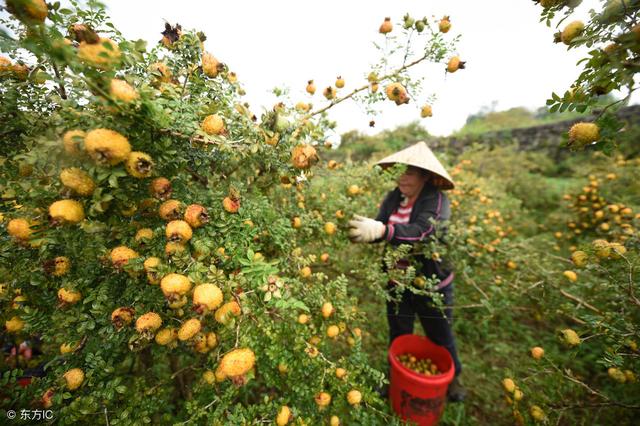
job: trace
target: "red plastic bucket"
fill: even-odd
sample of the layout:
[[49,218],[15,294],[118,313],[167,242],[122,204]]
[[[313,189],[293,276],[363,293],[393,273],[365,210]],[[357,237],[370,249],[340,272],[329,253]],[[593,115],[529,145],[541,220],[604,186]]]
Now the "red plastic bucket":
[[[398,336],[393,342],[388,352],[389,361],[391,366],[389,394],[393,409],[403,420],[415,423],[421,426],[429,426],[437,424],[445,406],[447,390],[454,377],[455,371],[452,358],[447,349],[432,342],[427,337],[410,334]],[[430,358],[436,365],[441,374],[430,376],[423,375],[412,371],[401,364],[395,357],[409,352],[418,358]]]

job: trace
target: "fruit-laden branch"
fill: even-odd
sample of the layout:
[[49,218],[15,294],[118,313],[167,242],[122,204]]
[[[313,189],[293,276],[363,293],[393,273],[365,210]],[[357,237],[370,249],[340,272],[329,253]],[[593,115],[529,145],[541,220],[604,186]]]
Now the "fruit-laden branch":
[[[561,372],[562,375],[569,380],[584,387],[587,391],[594,395],[598,396],[608,402],[609,404],[626,408],[631,409],[640,409],[640,405],[630,405],[613,400],[601,393],[590,387],[590,386],[576,378],[572,374],[564,372]],[[551,365],[559,371],[561,370],[558,367],[552,364]]]
[[603,313],[598,309],[583,300],[578,297],[566,292],[565,290],[561,289],[560,288],[560,293],[565,297],[576,302],[580,305],[582,305],[596,313],[601,314]]
[[[352,98],[356,94],[360,92],[369,88],[369,83],[354,90],[348,94],[340,98],[338,98],[333,101],[328,105],[318,110],[307,115],[305,118],[310,118],[321,113],[346,100]],[[379,79],[378,82],[381,82],[407,69],[420,63],[428,58],[430,52],[426,53],[420,58],[414,61],[409,64],[405,65],[391,73],[384,76]]]

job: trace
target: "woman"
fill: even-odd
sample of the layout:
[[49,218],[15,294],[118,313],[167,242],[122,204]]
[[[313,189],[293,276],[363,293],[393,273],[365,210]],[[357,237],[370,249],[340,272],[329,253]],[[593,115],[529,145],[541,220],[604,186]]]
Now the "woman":
[[[442,190],[454,188],[453,182],[444,168],[424,142],[420,142],[376,163],[385,166],[397,163],[406,164],[407,168],[397,181],[398,186],[387,195],[380,207],[377,217],[373,219],[356,215],[349,223],[351,240],[355,242],[373,242],[386,241],[392,246],[403,244],[416,244],[436,237],[441,240],[446,233],[446,226],[433,226],[440,221],[447,221],[450,216],[450,202]],[[406,291],[400,295],[400,301],[387,303],[387,315],[389,326],[390,344],[397,336],[413,333],[415,316],[420,320],[426,336],[435,343],[445,347],[450,353],[454,361],[455,377],[448,390],[448,400],[452,402],[462,401],[466,393],[459,380],[462,367],[458,356],[452,329],[453,282],[454,272],[445,267],[442,262],[421,255],[416,257],[419,264],[416,268],[416,275],[421,274],[428,278],[435,277],[439,282],[436,286],[436,290],[443,294],[443,300],[446,307],[444,317],[441,310],[433,305],[430,297]],[[404,269],[409,265],[408,261],[402,260],[396,264],[397,268]],[[386,290],[392,291],[395,284],[390,280]]]

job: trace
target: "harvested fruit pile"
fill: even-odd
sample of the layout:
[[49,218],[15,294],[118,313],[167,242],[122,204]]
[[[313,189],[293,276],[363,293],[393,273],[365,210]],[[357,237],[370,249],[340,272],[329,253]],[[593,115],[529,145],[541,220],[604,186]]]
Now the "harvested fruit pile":
[[428,358],[419,359],[409,353],[396,356],[396,360],[400,362],[403,366],[417,373],[429,376],[440,374],[442,373],[437,369],[437,365]]

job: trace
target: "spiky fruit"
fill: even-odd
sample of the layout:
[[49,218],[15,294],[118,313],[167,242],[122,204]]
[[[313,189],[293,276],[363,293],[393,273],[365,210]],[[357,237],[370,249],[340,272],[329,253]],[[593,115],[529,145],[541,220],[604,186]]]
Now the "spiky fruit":
[[347,371],[343,368],[336,368],[335,373],[336,377],[339,379],[341,379],[345,377],[347,373]]
[[574,347],[580,345],[581,341],[580,337],[578,335],[574,330],[570,329],[563,329],[565,330],[561,330],[561,337],[564,343],[570,347]]
[[223,118],[217,114],[213,114],[207,116],[203,121],[201,125],[202,130],[206,133],[210,135],[219,135],[225,132],[225,126]]
[[110,259],[113,266],[117,269],[122,269],[129,261],[138,257],[138,253],[134,250],[125,246],[119,246],[111,250],[110,255]]
[[79,388],[82,384],[84,380],[85,376],[84,372],[79,368],[74,368],[67,371],[63,376],[66,383],[67,390],[74,390]]
[[71,155],[78,155],[81,151],[80,147],[84,142],[86,134],[83,130],[70,130],[64,133],[62,140],[65,152]]
[[216,378],[214,372],[210,370],[206,370],[203,374],[202,377],[203,381],[210,385],[214,384],[216,380]]
[[183,204],[177,200],[167,200],[161,204],[158,211],[161,218],[166,221],[177,220],[181,218],[182,214]]
[[178,336],[179,340],[184,341],[188,340],[195,336],[201,329],[202,325],[199,319],[193,318],[184,322],[180,328],[178,332]]
[[75,346],[74,344],[66,343],[62,343],[59,348],[60,354],[64,355],[72,352],[75,350]]
[[44,0],[7,0],[6,3],[7,10],[20,20],[26,23],[37,22],[41,23],[45,21],[48,13],[48,9]]
[[537,422],[541,422],[545,421],[546,417],[545,413],[544,412],[540,407],[536,405],[532,405],[530,408],[530,413],[533,419]]
[[224,324],[226,324],[232,317],[241,315],[241,308],[239,304],[235,301],[231,301],[226,303],[216,310],[215,315],[214,315],[217,322]]
[[515,383],[512,378],[506,378],[502,380],[502,385],[504,390],[509,393],[513,393],[514,392],[516,388]]
[[193,294],[193,303],[194,309],[197,313],[202,314],[213,311],[219,307],[223,300],[223,295],[219,287],[213,284],[202,284],[195,287]]
[[185,295],[191,288],[191,282],[188,277],[180,274],[174,273],[170,273],[163,277],[160,283],[162,291],[166,298],[171,299],[175,299],[179,296]]
[[614,242],[609,244],[609,246],[611,250],[611,257],[615,259],[617,259],[623,256],[627,251],[626,247],[623,245],[619,243]]
[[162,319],[157,313],[153,312],[147,312],[139,317],[136,321],[136,330],[140,333],[144,333],[153,332],[160,328],[162,324]]
[[145,178],[149,176],[152,172],[153,162],[151,156],[143,152],[134,151],[129,154],[126,161],[125,166],[126,169],[129,174],[130,175],[136,178]]
[[187,248],[185,244],[183,244],[175,242],[167,242],[165,246],[165,256],[170,257],[178,254],[184,252]]
[[155,342],[160,345],[163,346],[169,345],[178,339],[178,330],[172,327],[168,327],[160,330],[156,333],[155,338]]
[[611,368],[608,368],[607,372],[610,378],[617,382],[621,383],[625,383],[626,381],[626,377],[624,373],[619,369],[614,367],[609,367]]
[[459,69],[465,69],[465,65],[466,63],[465,61],[461,61],[459,57],[458,56],[454,56],[448,61],[447,68],[447,72],[452,73],[456,72]]
[[586,252],[579,250],[575,250],[571,255],[571,260],[574,264],[576,266],[580,268],[585,267],[588,261],[588,255]]
[[323,317],[325,318],[329,318],[334,312],[335,311],[333,306],[331,302],[326,302],[322,305],[321,312]]
[[379,33],[383,34],[387,34],[391,32],[393,30],[393,26],[391,22],[391,18],[389,17],[385,17],[384,20],[379,29]]
[[335,98],[336,96],[336,90],[331,86],[327,86],[323,91],[323,95],[327,100],[331,100]]
[[16,333],[20,331],[24,328],[24,322],[17,316],[13,316],[13,317],[6,321],[5,324],[5,329],[6,329],[8,333]]
[[576,282],[578,277],[577,278],[577,274],[573,271],[568,270],[563,272],[563,276],[567,279],[572,282]]
[[166,227],[165,232],[166,236],[169,241],[176,242],[183,244],[190,240],[193,232],[192,229],[186,221],[182,220],[173,220],[168,223]]
[[159,82],[167,83],[171,82],[172,78],[172,72],[166,64],[162,62],[157,62],[150,65],[149,70],[152,74],[154,74]]
[[240,201],[231,197],[225,197],[223,200],[223,209],[229,213],[237,213],[240,207]]
[[323,408],[329,405],[331,401],[331,396],[329,393],[325,392],[319,392],[314,397],[315,401],[319,408]]
[[47,409],[52,407],[53,403],[53,397],[55,393],[53,388],[48,388],[43,394],[40,401],[43,407],[43,408]]
[[309,316],[306,314],[300,314],[297,319],[298,323],[302,324],[306,324],[309,320]]
[[449,17],[450,16],[444,16],[439,22],[439,31],[443,33],[447,33],[450,29],[451,27],[451,23]]
[[111,315],[111,321],[114,327],[119,330],[125,326],[130,324],[133,320],[135,312],[134,308],[128,307],[119,307],[114,310]]
[[316,150],[314,147],[308,144],[299,144],[292,149],[291,159],[292,163],[295,168],[300,169],[308,169],[319,160]]
[[160,281],[157,271],[157,267],[160,265],[161,261],[158,257],[150,257],[145,260],[143,264],[144,269],[146,273],[147,278],[150,284],[158,284]]
[[136,89],[124,80],[113,78],[115,79],[111,79],[109,91],[112,98],[126,103],[131,102],[139,98],[139,94]]
[[85,218],[84,211],[82,204],[75,200],[66,199],[68,200],[60,200],[53,203],[49,206],[49,216],[52,223],[57,224],[73,224],[81,222]]
[[299,272],[300,276],[305,279],[310,277],[312,275],[312,271],[310,267],[308,266],[304,266],[306,267],[301,268]]
[[293,417],[291,411],[288,406],[282,406],[279,411],[276,417],[276,425],[279,426],[286,426]]
[[197,228],[202,226],[209,221],[209,217],[205,208],[198,204],[191,204],[186,208],[184,216],[184,220],[193,228]]
[[250,348],[241,348],[239,349],[234,349],[223,356],[218,367],[218,369],[224,376],[232,378],[242,376],[248,372],[254,367],[255,361],[255,354]]
[[341,426],[342,424],[338,416],[334,415],[330,417],[330,426]]
[[391,83],[385,87],[385,92],[388,99],[397,103],[400,102],[404,102],[408,98],[406,90],[402,84],[395,82],[396,83]]
[[71,262],[69,258],[65,256],[58,256],[53,260],[52,265],[48,267],[46,265],[45,269],[50,269],[48,271],[51,275],[59,277],[65,275],[69,272],[71,266]]
[[574,21],[568,24],[561,33],[560,39],[564,44],[569,45],[571,44],[573,40],[577,37],[583,32],[585,27],[583,22],[578,20],[579,21]]
[[339,327],[335,325],[330,325],[327,329],[326,333],[328,338],[334,338],[338,336],[340,332]]
[[215,58],[212,54],[208,52],[204,52],[202,56],[202,69],[204,74],[210,78],[214,78],[224,69],[224,65]]
[[86,134],[84,144],[86,151],[93,160],[102,165],[115,165],[126,160],[131,152],[131,147],[127,138],[119,133],[109,129],[99,128],[91,131]]
[[143,244],[153,239],[153,230],[150,228],[140,228],[136,233],[134,239],[137,242]]
[[119,47],[113,40],[106,38],[100,38],[99,43],[91,44],[84,42],[80,43],[77,50],[79,59],[86,64],[99,69],[108,69],[118,64],[121,57],[121,53]]
[[594,249],[597,257],[603,259],[608,258],[611,254],[611,247],[609,243],[605,240],[601,239],[597,239],[592,242],[592,246]]
[[332,222],[326,222],[324,226],[324,231],[329,235],[331,235],[335,234],[337,228],[335,224]]
[[428,117],[432,117],[432,107],[429,105],[424,105],[421,109],[421,117],[424,118]]
[[31,230],[29,221],[23,218],[17,218],[11,220],[7,225],[7,231],[10,236],[19,241],[23,241],[29,239],[33,231]]
[[347,400],[350,405],[354,406],[359,404],[362,400],[362,395],[360,391],[356,390],[352,390],[347,393]]
[[163,177],[153,179],[149,187],[150,194],[155,198],[163,200],[167,199],[171,196],[172,192],[172,187],[171,183],[168,179]]
[[544,355],[544,349],[540,347],[533,347],[531,350],[531,355],[534,359],[538,360],[542,358]]
[[95,191],[95,184],[93,180],[86,172],[79,168],[74,167],[63,169],[60,174],[60,179],[63,185],[78,195],[83,196],[89,196]]
[[599,140],[600,138],[600,131],[599,127],[596,123],[584,122],[580,122],[573,125],[569,131],[569,145],[579,147],[577,148],[583,147]]
[[314,80],[309,80],[307,84],[306,89],[307,93],[311,94],[312,96],[315,92],[316,90],[316,87],[314,83]]

